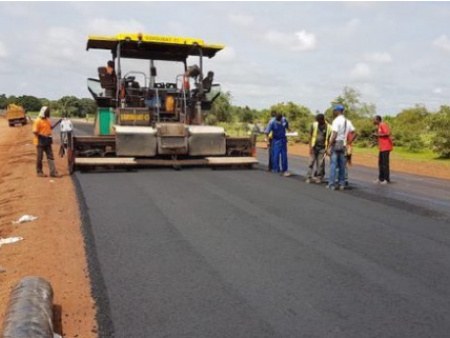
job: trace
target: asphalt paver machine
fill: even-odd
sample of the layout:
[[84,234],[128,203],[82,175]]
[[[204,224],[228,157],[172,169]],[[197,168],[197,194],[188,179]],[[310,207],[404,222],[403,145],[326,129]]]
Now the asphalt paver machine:
[[[239,166],[250,167],[257,162],[255,155],[255,143],[253,137],[228,137],[223,127],[204,125],[204,119],[214,101],[220,94],[220,85],[214,82],[214,73],[210,70],[205,76],[203,68],[203,58],[212,58],[226,46],[206,43],[202,39],[127,33],[114,36],[89,36],[87,44],[87,50],[97,49],[109,51],[112,56],[107,67],[98,67],[98,79],[88,79],[88,89],[97,103],[97,112],[94,124],[94,136],[73,136],[69,142],[68,157],[70,171],[103,167],[173,166],[177,168],[185,166]],[[161,82],[158,77],[156,63],[177,66],[176,75],[167,82]],[[147,60],[148,72],[136,71],[123,71],[123,59]],[[188,57],[198,58],[198,64],[188,65]]]

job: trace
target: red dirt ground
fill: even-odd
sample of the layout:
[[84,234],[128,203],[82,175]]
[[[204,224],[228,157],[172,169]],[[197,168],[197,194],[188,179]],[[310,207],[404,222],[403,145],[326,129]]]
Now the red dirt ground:
[[[54,321],[56,332],[66,337],[80,337],[85,338],[98,337],[95,318],[96,308],[91,292],[79,212],[74,186],[67,172],[65,160],[56,157],[56,165],[63,178],[55,178],[52,183],[51,178],[37,178],[35,171],[35,149],[31,142],[32,138],[31,126],[9,128],[5,119],[0,116],[0,238],[19,236],[25,240],[12,244],[3,245],[0,249],[0,266],[7,271],[0,273],[0,323],[3,322],[5,310],[12,287],[24,276],[39,276],[45,278],[52,284],[54,291],[55,316]],[[12,224],[12,221],[25,214],[37,216],[37,220],[28,223]],[[55,157],[59,146],[54,145]],[[44,171],[49,167],[44,162]]]

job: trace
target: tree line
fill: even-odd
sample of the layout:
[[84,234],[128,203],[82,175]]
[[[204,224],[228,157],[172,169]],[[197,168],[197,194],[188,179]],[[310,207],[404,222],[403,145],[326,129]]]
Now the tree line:
[[[390,125],[395,145],[403,147],[412,152],[418,152],[424,149],[433,149],[441,158],[450,158],[450,105],[443,105],[436,111],[429,111],[424,105],[416,105],[409,108],[404,109],[395,116],[385,116],[383,120]],[[232,104],[232,95],[228,92],[220,95],[214,103],[211,110],[206,117],[206,123],[212,125],[226,123],[228,127],[241,124],[254,124],[258,123],[266,125],[272,116],[272,112],[279,112],[286,116],[290,123],[291,129],[298,132],[297,141],[307,143],[309,135],[310,127],[318,111],[314,112],[304,105],[292,102],[281,102],[261,110],[254,109],[247,106],[241,107]],[[357,145],[369,147],[376,144],[376,139],[372,136],[374,131],[373,118],[376,114],[376,105],[361,101],[359,92],[352,88],[346,86],[341,94],[330,102],[330,108],[323,112],[328,120],[332,121],[331,104],[339,103],[344,105],[347,117],[353,122],[359,135]],[[95,101],[89,98],[78,98],[74,96],[64,96],[57,100],[51,100],[28,95],[18,96],[8,96],[0,94],[0,109],[6,109],[7,105],[11,103],[21,105],[28,112],[35,112],[40,110],[42,106],[49,106],[54,115],[77,117],[95,114],[97,109]]]
[[[395,116],[383,116],[384,121],[388,123],[391,129],[393,139],[396,146],[400,146],[412,152],[418,152],[425,149],[432,149],[442,158],[450,158],[450,105],[443,105],[436,111],[429,111],[424,105],[416,105],[409,108],[404,109]],[[307,143],[311,126],[318,111],[313,113],[308,107],[292,102],[284,102],[275,104],[268,108],[260,110],[253,109],[247,106],[243,107],[232,105],[232,97],[229,92],[223,94],[215,101],[211,110],[206,118],[206,123],[211,125],[223,123],[232,124],[250,124],[259,123],[265,126],[271,118],[273,112],[280,112],[287,118],[293,131],[297,131],[299,135],[296,141]],[[357,144],[366,147],[377,145],[377,138],[372,135],[375,130],[373,119],[377,113],[376,104],[362,102],[358,91],[349,87],[344,87],[342,94],[332,100],[328,109],[324,113],[328,121],[332,122],[332,105],[338,103],[343,104],[346,112],[346,117],[351,120],[358,132]]]
[[92,115],[96,113],[97,107],[95,101],[89,98],[78,98],[74,96],[64,96],[57,100],[51,100],[44,98],[38,98],[34,96],[27,95],[17,96],[12,95],[7,97],[5,94],[0,94],[0,109],[6,109],[9,104],[16,104],[21,106],[28,112],[36,112],[40,110],[42,106],[49,106],[54,115],[73,117],[84,117],[88,114]]

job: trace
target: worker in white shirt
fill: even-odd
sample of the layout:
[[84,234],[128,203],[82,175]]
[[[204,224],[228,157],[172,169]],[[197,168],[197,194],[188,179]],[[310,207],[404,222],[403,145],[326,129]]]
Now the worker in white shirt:
[[[347,138],[349,133],[354,133],[355,129],[352,123],[344,117],[344,105],[338,104],[333,107],[333,114],[335,118],[332,123],[332,133],[327,150],[327,154],[331,160],[330,175],[327,188],[334,190],[338,189],[341,190],[345,189],[346,158],[345,159]],[[339,176],[338,181],[337,187],[335,181],[336,175],[336,169],[338,169]]]
[[60,125],[60,133],[61,145],[59,153],[60,156],[63,157],[69,145],[72,136],[73,126],[71,120],[66,117],[63,117],[63,118]]

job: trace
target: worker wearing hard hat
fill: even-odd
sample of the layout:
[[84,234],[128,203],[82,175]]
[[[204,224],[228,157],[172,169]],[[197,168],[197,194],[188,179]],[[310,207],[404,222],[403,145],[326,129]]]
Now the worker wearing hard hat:
[[56,170],[52,148],[53,139],[52,138],[52,129],[56,127],[60,123],[60,119],[56,124],[52,126],[50,119],[50,109],[45,106],[41,108],[38,118],[35,121],[33,126],[34,140],[33,142],[37,149],[37,159],[36,168],[38,177],[44,177],[48,176],[43,173],[43,165],[42,163],[44,152],[46,155],[50,171],[50,177],[61,177]]
[[[272,172],[282,173],[284,177],[285,176],[290,176],[290,173],[288,171],[287,146],[286,130],[289,130],[289,124],[287,120],[283,117],[281,113],[277,113],[275,117],[269,123],[267,128],[265,132],[266,136],[266,143],[270,134],[272,134],[271,148],[272,162]],[[280,166],[280,159],[281,161],[281,169]]]

